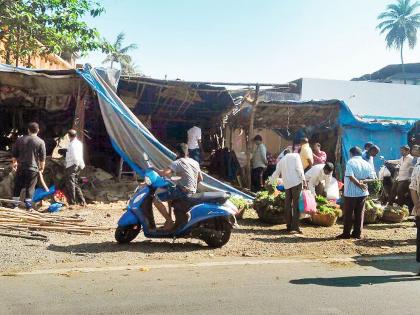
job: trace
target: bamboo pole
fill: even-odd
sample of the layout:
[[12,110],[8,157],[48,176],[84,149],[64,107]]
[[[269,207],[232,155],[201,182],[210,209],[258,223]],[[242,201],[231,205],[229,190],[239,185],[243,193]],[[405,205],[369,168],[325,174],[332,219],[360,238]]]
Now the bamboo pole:
[[247,160],[246,174],[247,178],[247,185],[250,190],[251,188],[251,159],[253,140],[252,138],[254,133],[254,120],[256,108],[258,104],[258,99],[259,95],[260,85],[257,84],[255,90],[255,95],[254,99],[252,103],[251,111],[250,115],[247,139],[247,148],[246,152]]

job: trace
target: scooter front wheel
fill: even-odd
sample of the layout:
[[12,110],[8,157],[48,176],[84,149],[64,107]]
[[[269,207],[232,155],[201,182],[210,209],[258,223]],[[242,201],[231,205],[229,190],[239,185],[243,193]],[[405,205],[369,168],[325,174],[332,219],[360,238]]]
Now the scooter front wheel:
[[131,242],[132,240],[136,238],[140,231],[140,227],[137,225],[132,225],[128,226],[122,227],[117,227],[116,231],[115,232],[115,238],[117,242],[123,244]]

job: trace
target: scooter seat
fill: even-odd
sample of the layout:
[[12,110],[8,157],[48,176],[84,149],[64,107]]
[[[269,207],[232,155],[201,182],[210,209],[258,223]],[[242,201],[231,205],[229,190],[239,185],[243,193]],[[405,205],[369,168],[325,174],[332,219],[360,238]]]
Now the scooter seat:
[[230,193],[224,192],[206,192],[202,193],[198,193],[188,196],[187,201],[189,205],[196,205],[202,203],[208,203],[223,204],[231,197]]

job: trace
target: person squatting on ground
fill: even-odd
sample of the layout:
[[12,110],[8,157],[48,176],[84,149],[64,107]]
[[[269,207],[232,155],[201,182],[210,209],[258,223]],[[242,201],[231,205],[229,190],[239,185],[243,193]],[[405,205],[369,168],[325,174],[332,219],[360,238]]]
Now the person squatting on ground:
[[306,184],[303,167],[299,153],[291,153],[285,150],[285,155],[278,163],[275,171],[271,177],[270,182],[275,185],[277,185],[277,181],[280,175],[281,176],[286,193],[285,204],[285,216],[287,228],[287,231],[293,234],[303,234],[299,227],[299,217],[300,215],[298,206],[300,194],[302,190],[302,186],[306,187]]
[[39,125],[35,121],[28,124],[28,134],[18,138],[12,150],[12,157],[13,169],[16,170],[16,175],[14,189],[13,198],[17,206],[19,203],[21,190],[25,189],[25,206],[27,210],[32,209],[32,198],[39,174],[43,172],[45,167],[46,151],[45,143],[42,139],[38,137],[39,129]]
[[[348,239],[352,237],[357,239],[361,239],[363,226],[364,206],[366,198],[369,194],[367,185],[362,181],[364,180],[374,178],[374,172],[369,163],[362,158],[362,150],[358,147],[354,147],[350,149],[350,159],[346,165],[344,185],[344,224],[343,233],[336,237],[339,239]],[[353,213],[354,215],[354,227],[353,224]],[[353,232],[351,232],[353,226]]]
[[308,184],[308,188],[312,193],[314,195],[320,195],[326,197],[327,195],[327,191],[331,185],[334,168],[334,164],[330,162],[325,163],[327,164],[318,164],[312,167],[309,171],[305,173],[305,177]]
[[256,146],[254,151],[252,155],[252,160],[251,183],[251,191],[257,192],[263,189],[264,185],[264,172],[267,167],[268,163],[267,158],[267,150],[262,138],[259,134],[254,137],[254,142]]
[[80,184],[80,171],[84,169],[85,165],[83,157],[83,146],[82,142],[77,139],[77,134],[76,130],[72,129],[67,132],[70,142],[70,143],[67,149],[66,156],[66,184],[67,194],[69,205],[82,204],[80,205],[86,206],[86,202],[81,189]]
[[410,153],[410,147],[407,145],[400,148],[401,156],[400,160],[389,160],[388,162],[394,163],[398,163],[400,167],[397,178],[392,187],[388,202],[392,205],[395,201],[396,197],[397,197],[396,203],[401,206],[406,202],[406,196],[409,192],[410,176],[412,172],[413,168],[413,157]]
[[[181,177],[174,188],[170,187],[156,191],[154,203],[158,210],[164,217],[166,221],[163,230],[169,230],[175,229],[179,226],[184,223],[185,219],[186,209],[180,209],[177,205],[178,202],[182,206],[182,200],[191,195],[197,193],[198,183],[203,180],[203,178],[200,167],[197,161],[189,157],[188,152],[188,145],[182,142],[177,149],[178,153],[177,159],[170,164],[169,168],[162,170],[156,170],[161,177],[169,177],[174,174]],[[174,223],[169,212],[163,203],[161,203],[166,201],[171,202],[175,209],[176,222]]]

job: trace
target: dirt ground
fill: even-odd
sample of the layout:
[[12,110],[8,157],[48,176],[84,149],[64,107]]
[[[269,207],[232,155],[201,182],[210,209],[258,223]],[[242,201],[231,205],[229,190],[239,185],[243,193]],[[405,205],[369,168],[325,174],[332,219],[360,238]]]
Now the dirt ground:
[[235,229],[228,244],[220,249],[209,249],[202,241],[191,239],[167,240],[157,239],[149,240],[140,234],[130,245],[120,245],[115,242],[114,229],[126,202],[113,202],[115,203],[90,205],[87,209],[64,210],[57,215],[70,215],[76,213],[87,218],[87,223],[112,227],[111,230],[89,236],[41,232],[49,236],[49,242],[0,236],[0,271],[18,271],[38,269],[112,265],[136,265],[151,261],[180,261],[193,262],[201,259],[247,257],[275,258],[288,257],[316,258],[349,257],[364,255],[382,255],[415,253],[415,229],[412,221],[399,224],[376,224],[366,226],[364,232],[365,240],[334,240],[335,236],[341,233],[342,224],[327,228],[303,225],[304,236],[292,236],[284,233],[285,225],[269,226],[259,222],[255,213],[251,210],[245,214],[244,219],[238,221],[240,227]]

